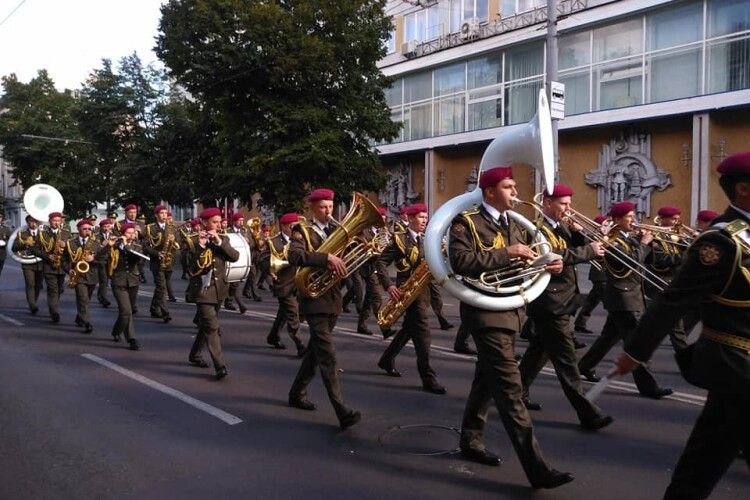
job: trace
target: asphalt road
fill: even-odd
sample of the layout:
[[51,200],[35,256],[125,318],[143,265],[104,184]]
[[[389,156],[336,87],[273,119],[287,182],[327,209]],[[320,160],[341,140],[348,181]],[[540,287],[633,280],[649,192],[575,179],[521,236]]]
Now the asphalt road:
[[[682,380],[677,373],[669,345],[663,345],[654,358],[653,367],[661,384],[675,388],[677,395],[658,402],[637,396],[631,378],[616,382],[597,402],[617,420],[611,427],[597,433],[583,432],[549,367],[533,386],[532,397],[544,404],[543,411],[531,413],[545,458],[557,469],[575,473],[576,481],[551,492],[530,489],[494,409],[486,432],[486,445],[506,460],[498,469],[461,460],[457,453],[457,430],[473,373],[473,358],[451,352],[455,330],[440,331],[433,317],[433,365],[449,394],[442,396],[422,392],[412,347],[407,347],[396,362],[404,377],[396,379],[385,376],[375,365],[387,342],[355,334],[356,316],[342,315],[335,337],[346,403],[364,413],[362,423],[341,433],[318,376],[311,385],[310,398],[319,405],[314,413],[287,407],[287,393],[299,364],[293,349],[275,350],[264,344],[277,304],[268,293],[244,315],[222,310],[223,345],[230,374],[224,381],[215,381],[212,370],[188,366],[186,358],[195,333],[192,319],[195,307],[181,302],[170,305],[174,320],[168,326],[148,316],[151,284],[142,286],[135,331],[143,349],[136,353],[112,342],[110,332],[117,310],[93,304],[94,335],[84,337],[73,323],[75,309],[73,293],[67,290],[61,300],[62,323],[53,326],[48,317],[43,291],[38,316],[28,314],[19,266],[8,259],[0,283],[0,498],[341,498],[349,499],[418,498],[660,499],[705,395]],[[744,462],[737,460],[718,486],[712,499],[737,499],[749,494],[750,478]],[[458,325],[456,301],[446,296],[446,315]],[[589,324],[594,331],[602,327],[604,317],[599,308]],[[175,290],[183,290],[185,282],[175,273]],[[607,370],[616,349],[598,371]],[[579,337],[591,344],[591,334]]]

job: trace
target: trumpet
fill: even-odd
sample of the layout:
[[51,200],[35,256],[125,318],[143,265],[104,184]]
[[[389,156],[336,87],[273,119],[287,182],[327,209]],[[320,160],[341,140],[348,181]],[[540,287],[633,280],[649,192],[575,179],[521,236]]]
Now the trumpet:
[[632,227],[637,230],[651,232],[654,236],[655,239],[662,241],[668,244],[671,244],[683,247],[688,247],[689,243],[685,242],[683,237],[679,235],[674,227],[663,226],[638,223],[632,223]]

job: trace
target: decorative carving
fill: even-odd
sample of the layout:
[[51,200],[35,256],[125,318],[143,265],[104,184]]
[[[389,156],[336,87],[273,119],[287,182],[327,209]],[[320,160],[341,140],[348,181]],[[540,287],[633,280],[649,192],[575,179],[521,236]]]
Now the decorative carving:
[[478,166],[475,164],[469,174],[465,179],[466,187],[466,192],[470,192],[474,190],[477,186],[478,180]]
[[412,190],[412,165],[409,161],[392,167],[389,167],[387,171],[387,179],[385,188],[379,192],[379,201],[387,208],[391,218],[398,218],[401,207],[415,202],[420,197],[420,193]]
[[716,154],[711,155],[711,158],[716,160],[718,164],[727,158],[726,148],[727,140],[724,136],[718,139],[717,143],[714,147]]
[[672,184],[669,174],[655,165],[651,160],[650,147],[650,136],[643,132],[630,131],[621,133],[618,138],[610,140],[608,144],[604,145],[600,154],[597,168],[585,174],[585,182],[598,188],[598,205],[605,214],[612,204],[621,201],[629,201],[635,203],[637,216],[641,219],[650,215],[650,200],[653,190],[663,191]]
[[446,172],[444,167],[442,167],[438,170],[437,177],[438,192],[444,192],[445,190],[446,178]]

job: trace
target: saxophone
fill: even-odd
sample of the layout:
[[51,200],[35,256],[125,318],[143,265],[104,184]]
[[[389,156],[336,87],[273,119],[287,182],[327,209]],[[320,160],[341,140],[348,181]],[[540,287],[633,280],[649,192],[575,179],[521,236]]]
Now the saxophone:
[[164,256],[161,262],[161,269],[170,269],[173,263],[176,252],[180,247],[176,240],[174,224],[169,221],[165,227],[166,240],[162,248]]
[[397,300],[389,299],[381,308],[378,312],[377,322],[380,327],[385,331],[389,328],[403,315],[406,310],[422,292],[432,279],[432,276],[426,261],[422,260],[409,277],[399,288],[401,295],[401,299]]
[[89,237],[85,247],[79,247],[74,253],[70,244],[70,239],[67,243],[67,250],[73,264],[72,268],[73,272],[68,282],[68,288],[75,288],[80,280],[90,269],[90,264],[86,261],[86,257],[93,255],[92,249],[92,245],[96,238]]

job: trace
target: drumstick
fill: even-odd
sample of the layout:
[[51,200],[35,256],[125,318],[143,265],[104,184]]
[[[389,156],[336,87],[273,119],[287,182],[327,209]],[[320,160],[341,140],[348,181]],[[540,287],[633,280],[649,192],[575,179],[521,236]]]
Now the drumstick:
[[611,379],[615,377],[616,370],[614,368],[606,375],[601,378],[600,381],[593,385],[593,387],[585,394],[585,398],[590,402],[594,402],[604,391],[607,387]]

